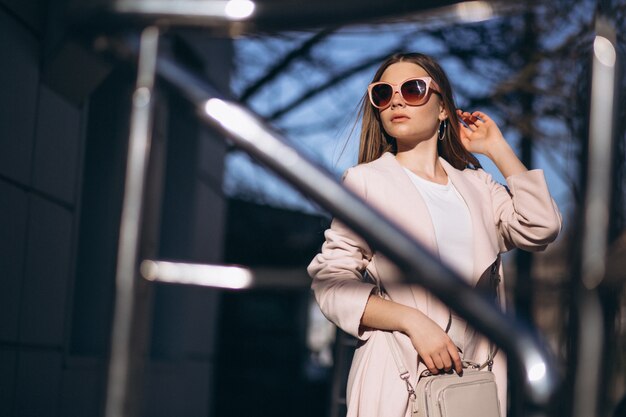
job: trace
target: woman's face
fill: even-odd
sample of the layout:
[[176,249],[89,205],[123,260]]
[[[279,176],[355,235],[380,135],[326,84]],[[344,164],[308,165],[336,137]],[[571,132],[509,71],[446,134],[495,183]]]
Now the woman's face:
[[[421,105],[408,105],[396,91],[389,106],[379,111],[384,130],[397,141],[398,151],[405,147],[412,147],[422,141],[432,139],[436,140],[440,121],[448,116],[443,108],[441,98],[436,94],[431,94],[427,102]],[[428,77],[429,75],[424,69],[415,63],[407,62],[400,62],[390,65],[383,73],[380,80],[398,85],[409,78],[420,77]]]

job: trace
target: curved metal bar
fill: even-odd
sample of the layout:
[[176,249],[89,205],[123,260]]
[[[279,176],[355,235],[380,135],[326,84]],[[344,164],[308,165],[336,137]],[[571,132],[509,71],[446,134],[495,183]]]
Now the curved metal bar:
[[88,29],[143,27],[147,25],[163,25],[185,27],[202,27],[232,36],[244,32],[262,32],[303,28],[325,27],[385,19],[406,20],[417,14],[439,9],[450,18],[463,20],[476,18],[476,13],[483,16],[507,13],[527,6],[512,0],[468,1],[458,0],[424,0],[420,1],[390,0],[383,2],[376,0],[321,0],[305,2],[297,0],[245,0],[245,2],[253,5],[253,9],[249,15],[234,15],[229,12],[229,7],[244,0],[80,0],[74,0],[69,12],[77,22]]
[[559,383],[551,355],[536,333],[525,324],[501,312],[489,301],[478,294],[451,270],[443,265],[427,251],[400,229],[354,194],[342,186],[331,173],[305,158],[247,108],[222,96],[211,86],[202,79],[172,60],[162,57],[158,60],[157,71],[160,76],[176,87],[196,106],[200,118],[209,125],[225,134],[235,145],[254,157],[337,217],[398,265],[404,273],[407,282],[422,285],[467,319],[470,324],[489,337],[507,353],[519,367],[518,372],[529,404],[545,410],[556,391]]

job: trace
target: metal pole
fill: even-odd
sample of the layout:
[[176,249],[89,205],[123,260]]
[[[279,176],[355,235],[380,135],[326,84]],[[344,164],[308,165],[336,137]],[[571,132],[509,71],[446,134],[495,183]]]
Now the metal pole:
[[128,155],[117,259],[115,300],[105,406],[105,417],[132,417],[138,414],[140,386],[137,370],[141,370],[142,360],[141,355],[133,354],[132,339],[136,321],[135,313],[137,293],[138,254],[141,230],[143,198],[146,179],[146,171],[150,154],[153,105],[153,95],[158,47],[159,31],[156,27],[148,27],[142,33],[140,43],[137,84],[133,94]]
[[599,394],[604,336],[604,321],[602,307],[597,288],[605,276],[610,206],[612,185],[611,170],[613,157],[614,115],[615,104],[617,51],[615,44],[616,35],[613,27],[600,13],[596,18],[596,37],[594,42],[591,87],[587,176],[586,180],[582,234],[581,269],[582,287],[579,292],[578,353],[574,391],[573,417],[587,417],[596,416],[599,410]]

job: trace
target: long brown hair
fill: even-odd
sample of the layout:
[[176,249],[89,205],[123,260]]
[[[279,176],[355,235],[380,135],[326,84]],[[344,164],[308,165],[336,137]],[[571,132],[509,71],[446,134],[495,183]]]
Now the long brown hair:
[[[481,168],[480,164],[476,157],[465,149],[460,140],[459,121],[450,83],[443,69],[432,57],[419,53],[406,53],[402,54],[394,54],[384,61],[374,75],[372,82],[379,81],[384,71],[391,65],[398,62],[412,62],[423,68],[440,88],[440,95],[448,115],[448,122],[443,134],[443,140],[438,141],[438,153],[454,167],[461,170],[468,167]],[[362,120],[358,163],[365,163],[376,159],[386,152],[397,153],[396,140],[385,132],[381,121],[379,111],[370,103],[366,92],[361,100],[359,115]]]

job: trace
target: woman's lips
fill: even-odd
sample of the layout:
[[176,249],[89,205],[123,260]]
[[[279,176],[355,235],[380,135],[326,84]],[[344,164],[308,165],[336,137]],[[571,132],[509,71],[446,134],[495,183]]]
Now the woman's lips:
[[409,117],[404,115],[396,115],[391,118],[391,122],[396,123],[405,121],[409,119]]

